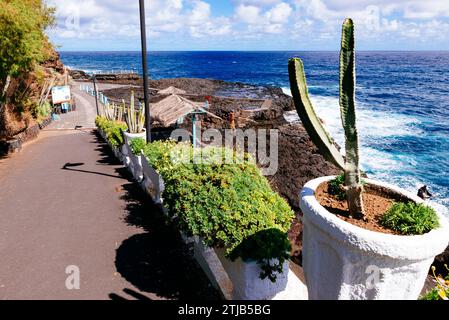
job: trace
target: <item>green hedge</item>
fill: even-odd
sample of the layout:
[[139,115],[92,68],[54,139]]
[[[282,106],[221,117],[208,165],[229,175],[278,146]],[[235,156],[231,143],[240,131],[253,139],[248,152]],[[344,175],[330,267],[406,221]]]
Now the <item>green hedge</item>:
[[146,144],[146,143],[145,139],[141,138],[134,138],[129,142],[131,149],[134,155],[140,155],[142,150],[145,148]]
[[[291,249],[287,234],[295,215],[285,200],[272,190],[267,180],[253,161],[241,161],[237,163],[224,164],[222,159],[232,159],[236,162],[244,158],[249,159],[248,155],[238,154],[229,149],[212,147],[193,151],[191,144],[178,144],[170,140],[169,142],[156,142],[149,144],[143,150],[149,162],[161,175],[165,183],[164,202],[179,229],[188,234],[201,237],[209,247],[226,248],[227,258],[234,260],[240,257],[245,261],[255,261],[260,264],[263,270],[261,277],[276,281],[275,272],[280,271],[282,265],[290,256]],[[192,161],[201,157],[204,161]]]
[[127,124],[122,122],[116,121],[111,121],[103,117],[98,116],[95,121],[96,126],[100,129],[106,134],[106,138],[114,147],[118,147],[123,145],[124,141],[123,132],[127,130]]

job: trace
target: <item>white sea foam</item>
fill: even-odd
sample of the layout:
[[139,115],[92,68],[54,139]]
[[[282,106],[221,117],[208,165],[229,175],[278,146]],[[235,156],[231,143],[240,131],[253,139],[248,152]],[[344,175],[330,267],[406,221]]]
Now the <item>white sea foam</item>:
[[[359,103],[358,108],[358,126],[361,133],[361,141],[364,145],[366,141],[375,138],[379,138],[391,136],[418,136],[424,132],[417,130],[416,126],[420,121],[417,119],[398,114],[394,114],[389,112],[382,112],[369,110],[369,107]],[[311,100],[319,117],[324,121],[326,127],[330,133],[340,145],[344,146],[344,135],[340,116],[339,101],[337,97],[317,96],[310,96]],[[287,88],[282,88],[283,92],[291,96],[291,91]]]
[[282,90],[284,94],[291,96],[292,96],[291,89],[287,87],[281,87]]

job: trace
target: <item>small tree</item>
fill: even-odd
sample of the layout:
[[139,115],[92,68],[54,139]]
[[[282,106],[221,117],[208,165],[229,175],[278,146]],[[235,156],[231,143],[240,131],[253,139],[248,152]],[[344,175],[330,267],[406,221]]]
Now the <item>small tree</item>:
[[45,33],[46,28],[54,23],[54,8],[47,7],[43,0],[2,0],[0,8],[0,112],[6,101],[8,88],[12,79],[32,70],[36,64],[44,61],[48,56],[49,41]]

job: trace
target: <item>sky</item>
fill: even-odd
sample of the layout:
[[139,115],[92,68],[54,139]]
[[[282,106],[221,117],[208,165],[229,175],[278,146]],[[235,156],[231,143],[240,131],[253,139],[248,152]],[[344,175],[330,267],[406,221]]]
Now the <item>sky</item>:
[[[449,50],[449,0],[232,0],[145,0],[147,24],[148,48],[153,51],[240,50],[257,51],[272,50],[276,51],[339,50],[341,27],[343,20],[348,17],[352,17],[356,25],[357,50]],[[57,8],[57,25],[48,31],[51,41],[63,51],[134,51],[140,50],[139,0],[47,0],[48,4]]]

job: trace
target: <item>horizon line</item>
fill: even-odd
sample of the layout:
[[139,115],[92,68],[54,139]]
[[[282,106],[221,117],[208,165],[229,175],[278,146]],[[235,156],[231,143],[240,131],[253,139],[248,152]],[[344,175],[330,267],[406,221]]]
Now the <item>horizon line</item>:
[[[339,50],[321,50],[317,49],[311,50],[221,50],[205,49],[203,50],[152,50],[148,51],[149,53],[156,52],[339,52]],[[449,49],[422,50],[389,50],[381,49],[383,50],[373,49],[369,49],[365,50],[357,50],[357,52],[449,52]],[[56,52],[85,53],[96,53],[119,52],[141,52],[141,50],[56,50]]]

